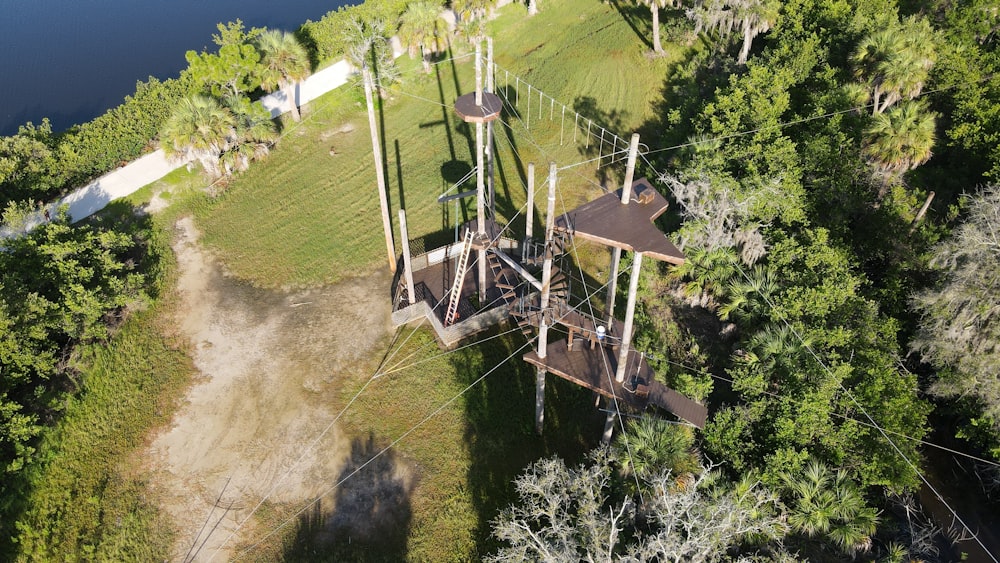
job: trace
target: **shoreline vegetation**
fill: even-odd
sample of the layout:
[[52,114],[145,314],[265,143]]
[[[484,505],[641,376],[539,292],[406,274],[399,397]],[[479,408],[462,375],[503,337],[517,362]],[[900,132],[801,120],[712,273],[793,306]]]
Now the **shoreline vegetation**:
[[[506,6],[489,23],[468,19],[458,29],[497,36],[498,84],[508,105],[496,130],[497,220],[525,232],[527,165],[560,162],[558,214],[617,187],[625,174],[606,151],[604,134],[638,131],[645,146],[639,172],[659,184],[672,205],[660,222],[688,258],[675,270],[644,263],[640,276],[635,340],[663,382],[710,405],[711,420],[703,432],[659,430],[643,438],[639,420],[628,420],[608,458],[594,453],[604,420],[589,392],[554,377],[547,384],[544,435],[533,432],[534,373],[518,356],[525,339],[498,328],[477,345],[441,354],[428,330],[406,327],[382,350],[357,359],[309,391],[310,406],[335,416],[351,448],[321,505],[266,500],[228,549],[252,561],[471,560],[533,552],[517,525],[550,532],[528,503],[532,476],[593,477],[603,511],[621,506],[624,530],[605,551],[623,554],[642,548],[643,536],[677,540],[668,525],[641,515],[643,496],[670,507],[688,483],[721,503],[753,490],[762,535],[717,538],[707,552],[819,560],[956,560],[976,546],[952,544],[916,505],[924,438],[1000,460],[996,423],[980,398],[964,397],[948,350],[928,317],[955,292],[994,308],[966,259],[995,272],[988,252],[977,252],[967,217],[993,226],[978,186],[1000,170],[991,140],[1000,128],[991,111],[1000,101],[1000,62],[991,30],[979,29],[973,8],[949,9],[936,0],[898,6],[893,0],[749,0],[761,25],[729,28],[702,2],[696,11],[650,8],[649,3],[541,0],[530,18],[528,2]],[[372,168],[384,166],[390,209],[405,209],[413,244],[433,248],[476,211],[467,201],[441,206],[436,197],[458,187],[476,160],[471,129],[452,114],[451,103],[474,84],[470,45],[451,35],[444,48],[398,61],[399,82],[385,85],[375,105],[384,162],[374,163],[361,90],[343,86],[302,107],[302,121],[280,117],[268,158],[216,182],[195,170],[179,169],[74,227],[60,214],[5,250],[0,281],[1,451],[6,455],[0,509],[0,556],[10,560],[165,560],[194,532],[175,529],[145,455],[156,431],[170,422],[199,375],[191,346],[176,329],[178,264],[169,244],[182,217],[196,225],[202,246],[235,283],[274,298],[362,279],[385,265]],[[211,70],[212,57],[253,58],[254,31],[232,22],[219,25],[219,53],[196,53],[201,71],[147,84],[102,117],[62,133],[30,125],[0,144],[1,202],[11,214],[148,150],[183,96],[234,87]],[[296,33],[316,68],[345,50],[344,30],[350,17],[398,19],[411,0],[371,0],[305,24]],[[575,294],[606,284],[609,252],[583,244],[573,249]],[[962,468],[965,481],[984,480],[978,522],[996,527],[989,516],[989,467]],[[214,109],[238,120],[255,118],[231,99]],[[965,235],[961,264],[949,260],[952,231]],[[392,443],[372,472],[359,471]],[[898,66],[920,84],[886,74]],[[986,322],[975,343],[992,339]],[[564,112],[587,120],[567,126]],[[469,15],[486,9],[466,0]],[[928,312],[913,309],[918,294]],[[603,294],[587,304],[601,310]]]

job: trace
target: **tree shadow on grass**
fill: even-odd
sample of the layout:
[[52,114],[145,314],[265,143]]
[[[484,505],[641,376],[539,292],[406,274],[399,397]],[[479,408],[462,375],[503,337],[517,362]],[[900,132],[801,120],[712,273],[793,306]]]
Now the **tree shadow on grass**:
[[650,10],[647,6],[639,5],[630,0],[627,2],[620,0],[611,0],[611,4],[619,13],[640,40],[648,49],[653,50],[652,38],[652,18]]
[[415,485],[414,479],[399,465],[392,449],[378,456],[384,447],[376,441],[373,433],[366,438],[355,438],[352,443],[351,454],[337,480],[336,498],[332,512],[319,501],[298,517],[298,527],[294,538],[283,556],[286,561],[399,561],[406,559],[408,539],[412,515],[410,497]]
[[[472,462],[468,476],[469,489],[479,518],[475,536],[480,557],[495,551],[499,544],[491,535],[493,521],[501,510],[517,499],[512,481],[531,463],[540,458],[555,455],[574,463],[599,442],[604,418],[595,409],[591,392],[551,375],[546,378],[545,432],[539,438],[534,431],[535,369],[520,358],[532,348],[518,332],[494,338],[454,354],[452,364],[460,381],[471,384],[496,365],[501,365],[466,393],[466,440]],[[495,336],[506,329],[500,326],[485,336]]]

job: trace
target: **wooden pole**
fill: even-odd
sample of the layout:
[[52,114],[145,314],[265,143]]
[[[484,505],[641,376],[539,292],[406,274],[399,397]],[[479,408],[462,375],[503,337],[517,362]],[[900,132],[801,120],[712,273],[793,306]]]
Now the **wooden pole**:
[[526,239],[531,239],[533,235],[534,205],[534,192],[535,172],[534,163],[529,163],[528,167],[527,188],[527,196],[526,227],[525,235]]
[[[476,125],[477,199],[477,217],[478,233],[481,243],[485,243],[487,238],[485,205],[484,160],[484,135],[483,124],[480,120]],[[486,245],[481,244],[477,253],[479,298],[480,306],[486,303]],[[475,100],[477,108],[482,108],[482,50],[481,43],[477,41],[476,48],[475,71],[476,79]]]
[[609,444],[613,435],[615,423],[617,419],[616,406],[612,398],[608,398],[605,400],[608,413],[606,419],[604,431],[602,437],[602,444]]
[[[616,297],[618,269],[621,257],[621,248],[614,248],[612,254],[606,303],[607,303],[608,327],[613,326],[614,313]],[[625,205],[629,204],[632,192],[631,187],[633,180],[639,141],[639,135],[635,132],[631,138],[627,162],[626,174],[622,190],[621,202]]]
[[632,192],[632,186],[634,175],[634,171],[636,163],[639,140],[639,133],[634,133],[631,138],[628,155],[626,173],[623,185],[621,202],[624,204],[628,204],[630,200]]
[[409,304],[414,304],[416,299],[411,260],[411,256],[405,212],[405,209],[399,209],[399,215],[402,247],[405,279],[407,285],[408,297]]
[[[546,251],[542,276],[541,308],[538,343],[538,358],[545,359],[547,352],[548,313],[547,309],[549,304],[552,266],[552,254]],[[546,247],[551,241],[554,228],[554,219],[556,176],[556,164],[551,162],[550,169],[546,224]],[[546,369],[539,367],[536,374],[536,411],[535,428],[537,434],[541,435],[544,418],[544,390]]]
[[[495,184],[494,155],[494,131],[493,120],[487,123],[486,141],[487,145],[486,155],[488,176],[487,181],[489,196],[489,207],[491,217],[495,217],[495,201],[496,197]],[[487,37],[487,47],[486,92],[494,93],[495,89],[494,78],[494,54],[492,37]]]
[[391,272],[396,273],[396,259],[387,198],[387,191],[382,163],[381,149],[377,131],[373,99],[373,79],[370,71],[365,65],[362,69],[365,94],[369,120],[379,197],[389,265]]
[[636,296],[643,253],[639,252],[635,252],[633,262],[627,302],[626,314],[620,349],[619,358],[616,374],[616,381],[620,383],[624,382],[627,361],[630,348]]

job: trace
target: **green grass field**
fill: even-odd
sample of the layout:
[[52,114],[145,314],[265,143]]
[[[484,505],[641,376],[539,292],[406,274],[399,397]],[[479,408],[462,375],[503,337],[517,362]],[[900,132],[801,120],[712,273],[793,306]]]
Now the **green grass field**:
[[[612,153],[610,134],[602,147],[600,124],[626,139],[648,116],[672,58],[648,59],[645,46],[614,8],[595,2],[552,2],[536,17],[527,19],[522,6],[510,6],[490,25],[496,39],[497,90],[505,90],[517,106],[509,106],[496,126],[498,214],[522,229],[527,164],[536,163],[537,202],[544,208],[544,182],[550,160],[562,167],[594,159],[559,172],[560,200],[557,208],[569,208],[599,193],[603,173],[617,179],[623,164],[599,173],[596,158]],[[376,190],[369,127],[360,87],[343,87],[309,104],[304,122],[290,125],[267,162],[236,178],[220,198],[202,200],[196,209],[199,228],[231,272],[262,287],[294,287],[329,283],[381,266],[387,261]],[[459,121],[451,106],[458,94],[474,91],[474,69],[469,45],[455,45],[429,76],[405,55],[399,62],[404,76],[382,108],[379,120],[394,233],[398,245],[397,209],[406,208],[411,240],[427,237],[433,242],[448,239],[456,219],[453,205],[443,206],[435,200],[474,165],[475,128]],[[459,191],[475,188],[474,178]],[[460,219],[468,216],[468,210],[459,210]]]
[[[344,430],[354,438],[352,460],[361,463],[421,422],[382,458],[334,493],[339,497],[386,485],[391,493],[397,465],[412,473],[412,486],[401,490],[392,514],[372,514],[372,522],[398,523],[369,538],[327,537],[328,513],[311,510],[249,553],[248,560],[355,560],[474,561],[493,550],[489,522],[513,497],[512,480],[530,461],[553,453],[575,460],[599,438],[603,417],[594,410],[591,393],[549,377],[545,434],[539,438],[533,431],[534,375],[520,357],[524,340],[520,335],[500,337],[444,356],[425,330],[417,330],[396,355],[408,364],[369,385],[345,414]],[[652,60],[645,42],[617,10],[596,0],[544,2],[540,14],[528,20],[523,5],[507,6],[489,28],[496,39],[497,87],[512,99],[495,131],[498,215],[523,230],[527,164],[536,163],[536,206],[543,208],[548,162],[559,165],[557,213],[616,187],[624,164],[609,166],[612,152],[627,148],[600,138],[601,125],[624,138],[649,119],[667,72],[680,53]],[[230,273],[259,287],[284,288],[327,284],[387,267],[367,120],[361,88],[343,87],[309,104],[300,124],[287,123],[280,143],[267,160],[234,179],[222,195],[213,199],[202,193],[199,175],[181,169],[132,197],[135,204],[161,191],[172,204],[156,221],[168,233],[174,218],[193,213],[205,243]],[[93,386],[61,423],[47,476],[40,476],[33,502],[53,496],[78,462],[84,464],[87,503],[70,510],[40,503],[29,518],[45,518],[55,510],[67,510],[58,533],[93,538],[112,533],[106,546],[126,545],[111,557],[147,544],[150,553],[164,553],[170,534],[144,496],[146,484],[103,455],[133,456],[143,431],[170,419],[170,402],[187,376],[184,355],[166,345],[159,327],[164,309],[156,308],[128,323],[110,350],[96,353],[87,376]],[[435,200],[474,165],[474,130],[459,122],[451,107],[456,96],[474,89],[474,72],[469,45],[456,45],[427,76],[416,61],[400,58],[404,80],[391,88],[379,119],[397,248],[397,209],[406,208],[411,240],[427,247],[450,239],[456,221],[472,217],[475,203],[458,211]],[[380,358],[368,358],[330,403],[334,412],[347,403],[377,369]],[[260,534],[240,547],[245,549],[300,508],[267,504],[255,519]],[[588,249],[581,257],[583,268],[592,272],[607,265],[604,249]],[[166,380],[146,387],[133,374],[164,372]],[[428,419],[434,412],[498,363],[502,366]],[[91,512],[100,505],[116,528]],[[103,430],[91,437],[81,434],[89,424]],[[474,179],[457,190],[474,189]],[[401,340],[413,331],[403,327]]]

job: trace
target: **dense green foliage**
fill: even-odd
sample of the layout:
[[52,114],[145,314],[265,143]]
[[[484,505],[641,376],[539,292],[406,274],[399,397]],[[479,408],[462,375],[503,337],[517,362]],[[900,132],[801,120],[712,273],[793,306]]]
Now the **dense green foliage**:
[[180,98],[192,91],[190,80],[183,74],[179,79],[159,80],[151,76],[146,82],[138,82],[135,94],[126,97],[123,103],[91,121],[62,132],[53,132],[47,120],[38,125],[26,124],[14,135],[0,138],[0,207],[6,206],[8,201],[46,200],[92,179],[151,150],[152,142],[162,124]]
[[299,38],[314,54],[316,63],[320,64],[337,59],[345,55],[348,45],[344,31],[352,20],[371,21],[381,20],[395,22],[412,0],[370,0],[355,6],[342,6],[335,11],[331,11],[318,21],[308,21],[296,32]]
[[158,256],[149,253],[145,239],[149,233],[141,229],[124,230],[100,225],[70,227],[64,217],[41,226],[28,235],[7,241],[5,251],[0,253],[0,341],[0,429],[0,462],[5,473],[16,473],[32,460],[38,434],[58,414],[67,393],[78,390],[80,385],[74,350],[79,343],[107,340],[110,325],[127,306],[144,298],[147,279],[154,279]]

